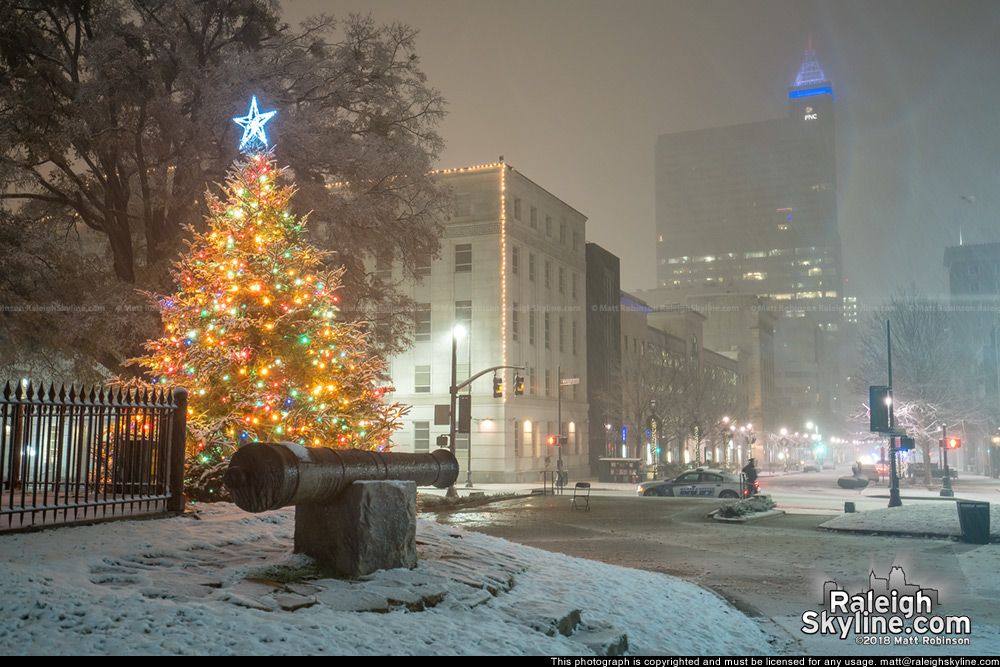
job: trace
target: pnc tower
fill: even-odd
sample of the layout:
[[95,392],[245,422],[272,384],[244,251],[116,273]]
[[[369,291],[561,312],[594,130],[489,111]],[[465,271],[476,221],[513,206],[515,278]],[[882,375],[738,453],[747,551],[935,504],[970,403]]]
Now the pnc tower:
[[788,116],[779,119],[659,135],[655,151],[658,291],[669,300],[682,301],[689,295],[748,293],[767,298],[766,307],[775,310],[775,393],[789,418],[824,420],[831,410],[836,411],[837,356],[843,320],[841,245],[837,227],[834,102],[833,87],[822,71],[810,43],[794,85],[788,90]]

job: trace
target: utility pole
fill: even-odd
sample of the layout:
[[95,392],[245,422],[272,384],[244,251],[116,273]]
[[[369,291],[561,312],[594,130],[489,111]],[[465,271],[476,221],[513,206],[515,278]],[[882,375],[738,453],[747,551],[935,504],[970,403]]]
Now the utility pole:
[[886,324],[887,336],[888,383],[890,400],[888,408],[889,429],[890,483],[890,492],[889,507],[897,507],[901,505],[897,467],[897,454],[895,445],[896,439],[892,395],[891,339],[890,321],[888,319]]

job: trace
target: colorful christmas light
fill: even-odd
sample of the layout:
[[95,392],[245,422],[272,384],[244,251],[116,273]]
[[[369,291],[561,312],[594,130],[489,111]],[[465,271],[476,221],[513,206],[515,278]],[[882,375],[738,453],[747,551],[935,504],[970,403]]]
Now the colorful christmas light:
[[[331,447],[387,448],[405,407],[383,403],[384,389],[377,385],[383,362],[373,356],[362,324],[337,320],[341,272],[323,270],[324,253],[302,238],[303,222],[287,211],[293,188],[285,184],[269,149],[251,154],[233,166],[222,196],[209,198],[208,231],[194,234],[188,252],[171,269],[178,291],[158,301],[167,334],[146,344],[147,355],[137,360],[165,384],[189,388],[189,453],[207,462],[224,459],[239,441],[287,441]],[[247,132],[261,140],[263,123],[274,113],[258,114],[255,99],[249,117],[264,118],[247,124]]]

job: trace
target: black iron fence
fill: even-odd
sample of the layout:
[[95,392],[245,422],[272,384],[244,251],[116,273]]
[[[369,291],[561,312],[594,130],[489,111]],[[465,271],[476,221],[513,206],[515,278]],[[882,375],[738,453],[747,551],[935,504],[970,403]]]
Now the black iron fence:
[[183,483],[187,396],[185,389],[163,390],[37,386],[25,382],[6,383],[0,401],[0,530],[171,511],[183,511]]

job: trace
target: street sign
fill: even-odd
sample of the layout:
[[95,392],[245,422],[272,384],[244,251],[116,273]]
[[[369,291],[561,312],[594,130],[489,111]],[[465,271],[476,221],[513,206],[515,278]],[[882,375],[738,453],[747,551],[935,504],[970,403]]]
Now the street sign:
[[580,378],[566,378],[561,380],[560,384],[561,386],[576,385],[580,383]]

